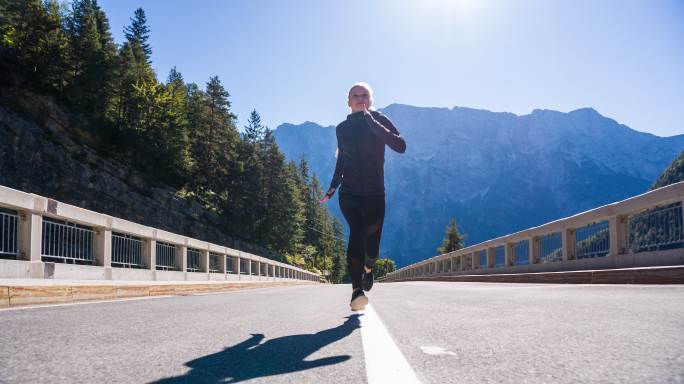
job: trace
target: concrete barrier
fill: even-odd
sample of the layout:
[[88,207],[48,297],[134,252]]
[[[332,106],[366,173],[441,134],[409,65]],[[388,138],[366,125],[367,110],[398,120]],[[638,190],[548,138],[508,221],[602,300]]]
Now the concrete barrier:
[[[656,266],[684,266],[684,182],[679,182],[640,195],[548,223],[430,258],[401,268],[388,274],[379,281],[386,282],[420,280],[478,281],[527,281],[542,282],[546,281],[603,283],[618,282],[624,283],[661,282],[681,282],[680,270],[676,268],[667,273],[665,269],[647,269]],[[555,275],[550,272],[569,272],[562,275]],[[630,228],[632,221],[639,230]],[[595,271],[588,274],[578,271]]]
[[422,276],[404,279],[398,278],[391,282],[414,281],[439,281],[462,282],[525,283],[548,284],[684,284],[684,266],[671,266],[667,267],[635,268],[606,270],[572,271],[504,274],[451,275],[435,276]]
[[[135,223],[81,208],[44,197],[0,186],[0,208],[14,212],[8,213],[0,210],[1,215],[12,218],[17,227],[7,228],[0,226],[2,239],[12,237],[9,249],[0,249],[0,278],[17,278],[131,281],[263,281],[276,282],[299,281],[320,282],[320,276],[297,267],[249,253]],[[134,252],[124,251],[127,258],[137,257],[135,263],[128,265],[120,260],[113,260],[116,256],[113,245],[113,234],[118,240],[136,242],[138,249]],[[175,252],[175,266],[157,265],[157,242],[168,244],[162,249],[170,249]],[[190,272],[187,265],[189,248],[200,254],[198,272]],[[76,232],[83,238],[74,239],[64,235],[54,236],[55,228]],[[241,260],[247,261],[247,274],[242,274],[240,270]],[[53,248],[71,254],[65,255],[50,253]],[[234,270],[229,273],[226,268],[229,260]],[[219,262],[212,266],[210,261],[212,257]],[[251,274],[265,270],[265,274]],[[16,260],[4,260],[10,256]],[[42,233],[46,227],[46,236]]]

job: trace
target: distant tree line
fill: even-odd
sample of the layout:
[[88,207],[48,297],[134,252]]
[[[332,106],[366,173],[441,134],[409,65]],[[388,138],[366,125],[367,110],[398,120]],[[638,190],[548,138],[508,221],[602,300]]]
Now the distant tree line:
[[155,180],[177,188],[180,195],[200,201],[205,207],[224,218],[225,233],[242,242],[259,244],[290,262],[312,271],[331,271],[332,281],[341,281],[345,275],[342,225],[317,202],[321,192],[320,184],[303,159],[298,163],[286,161],[269,128],[263,125],[256,110],[251,113],[243,135],[238,132],[228,92],[217,76],[210,77],[203,88],[194,83],[187,83],[176,68],[171,69],[165,82],[159,82],[151,65],[150,31],[143,9],[136,9],[129,25],[124,28],[126,42],[118,46],[113,40],[107,17],[95,0],[75,0],[68,6],[55,0],[0,0],[0,57],[1,85],[49,96],[77,116],[100,149],[136,168]]

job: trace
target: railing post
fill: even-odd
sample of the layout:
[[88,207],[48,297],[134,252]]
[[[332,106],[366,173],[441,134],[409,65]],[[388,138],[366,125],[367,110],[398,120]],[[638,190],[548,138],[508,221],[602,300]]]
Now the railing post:
[[200,250],[200,272],[209,273],[210,270],[209,265],[209,251],[205,250]]
[[615,256],[626,253],[627,241],[627,216],[613,216],[608,220],[609,224],[610,250],[610,255]]
[[683,239],[684,241],[684,201],[683,199],[680,203],[680,209],[682,214],[680,217],[680,228],[679,226],[680,232],[680,239]]
[[679,222],[679,238],[684,240],[684,200],[683,200],[679,203],[682,211],[682,216],[678,219],[682,221]]
[[575,260],[575,253],[576,233],[574,229],[570,228],[571,229],[566,229],[562,230],[562,261]]
[[246,259],[247,269],[247,274],[250,280],[252,279],[252,264],[253,264],[251,259]]
[[28,212],[24,214],[19,213],[18,238],[18,244],[19,252],[24,258],[30,262],[30,278],[44,278],[44,268],[41,255],[42,251],[42,215]]
[[94,244],[95,257],[98,265],[101,265],[104,269],[104,278],[107,280],[111,280],[112,276],[111,264],[112,254],[112,231],[108,229],[98,229],[96,232]]
[[539,238],[535,236],[528,238],[529,259],[527,264],[532,265],[538,262],[539,257]]
[[176,248],[177,257],[179,258],[177,261],[179,270],[184,273],[184,280],[188,279],[187,278],[187,246],[183,245],[177,245]]
[[218,253],[219,263],[219,271],[224,275],[228,274],[227,273],[227,258],[226,260],[227,255],[219,254]]
[[504,263],[506,267],[513,266],[515,265],[515,252],[514,243],[504,243]]
[[144,246],[143,252],[144,262],[152,272],[156,270],[156,240],[152,239],[144,239],[143,248]]

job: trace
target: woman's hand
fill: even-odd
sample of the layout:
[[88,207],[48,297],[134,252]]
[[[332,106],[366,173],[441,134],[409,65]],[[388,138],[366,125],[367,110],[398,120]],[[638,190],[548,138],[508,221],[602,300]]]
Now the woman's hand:
[[368,109],[368,105],[364,103],[363,105],[362,103],[363,109],[363,114],[366,115],[370,115],[370,111]]
[[326,202],[332,197],[336,190],[335,188],[330,188],[324,196],[320,200],[321,203],[325,203]]

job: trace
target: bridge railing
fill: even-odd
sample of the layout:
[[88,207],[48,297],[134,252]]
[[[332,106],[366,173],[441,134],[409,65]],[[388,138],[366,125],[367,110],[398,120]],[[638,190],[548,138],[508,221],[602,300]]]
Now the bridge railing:
[[320,276],[291,265],[268,259],[260,256],[142,225],[118,218],[84,209],[40,196],[0,186],[0,278],[39,278],[117,280],[294,280],[320,281]]
[[507,274],[538,272],[568,271],[672,265],[684,265],[684,217],[682,209],[684,201],[684,182],[679,182],[653,191],[565,218],[487,241],[452,252],[436,256],[402,268],[388,274],[383,281],[421,280],[444,275]]

